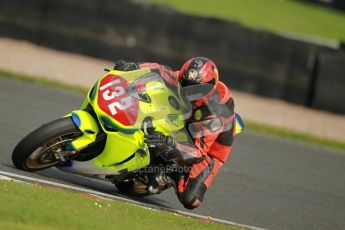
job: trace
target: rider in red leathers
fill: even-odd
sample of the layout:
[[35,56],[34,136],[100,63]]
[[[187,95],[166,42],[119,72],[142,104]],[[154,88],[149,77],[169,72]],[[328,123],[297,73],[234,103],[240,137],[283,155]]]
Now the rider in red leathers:
[[204,57],[198,57],[188,60],[179,71],[173,71],[168,67],[155,63],[144,63],[140,64],[123,61],[117,61],[114,69],[125,71],[134,70],[142,68],[149,68],[153,71],[159,72],[165,82],[173,87],[187,87],[205,83],[212,85],[212,89],[200,98],[195,98],[190,101],[192,110],[191,116],[188,120],[188,123],[193,125],[192,137],[190,143],[179,143],[172,137],[156,132],[145,135],[145,141],[149,146],[164,150],[167,158],[171,155],[188,154],[191,158],[191,167],[189,171],[181,175],[175,179],[178,198],[185,208],[192,209],[198,207],[203,202],[204,195],[214,178],[229,156],[232,149],[232,144],[235,133],[236,120],[234,110],[234,101],[231,93],[225,84],[219,81],[218,70],[214,62]]

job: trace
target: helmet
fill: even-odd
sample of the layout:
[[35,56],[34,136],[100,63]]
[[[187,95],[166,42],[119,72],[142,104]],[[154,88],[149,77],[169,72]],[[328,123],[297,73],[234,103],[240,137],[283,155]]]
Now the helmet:
[[[207,58],[203,57],[196,57],[187,61],[182,67],[180,71],[179,79],[179,83],[182,88],[186,87],[187,88],[193,88],[193,86],[202,85],[206,85],[209,87],[205,87],[198,91],[202,91],[202,98],[200,98],[199,102],[205,99],[212,94],[219,79],[218,70],[214,62]],[[186,90],[192,92],[196,90]]]
[[204,57],[196,57],[187,61],[182,67],[180,71],[180,73],[179,80],[182,87],[200,83],[206,83],[214,85],[218,84],[217,83],[219,78],[218,75],[218,70],[214,62]]

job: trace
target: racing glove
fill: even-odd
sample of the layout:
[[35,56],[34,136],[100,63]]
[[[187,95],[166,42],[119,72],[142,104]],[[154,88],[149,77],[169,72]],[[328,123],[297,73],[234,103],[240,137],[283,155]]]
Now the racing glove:
[[158,154],[167,160],[171,160],[173,159],[177,160],[182,161],[184,165],[190,165],[195,164],[201,162],[204,158],[205,156],[198,157],[192,156],[189,154],[194,151],[198,151],[198,150],[194,148],[187,144],[188,145],[179,145],[181,146],[179,147],[184,146],[185,149],[178,149],[176,139],[170,136],[166,136],[160,132],[154,131],[153,133],[147,134],[144,137],[144,142],[147,143],[150,148],[156,148]]
[[169,151],[175,149],[176,145],[176,139],[170,136],[166,136],[162,133],[155,131],[155,132],[148,134],[147,133],[144,137],[144,142],[148,144],[148,146],[153,148],[155,147],[159,149],[161,151],[165,151],[163,152]]
[[139,69],[139,67],[137,63],[132,62],[128,62],[124,60],[119,60],[115,62],[114,70],[126,71],[130,71]]

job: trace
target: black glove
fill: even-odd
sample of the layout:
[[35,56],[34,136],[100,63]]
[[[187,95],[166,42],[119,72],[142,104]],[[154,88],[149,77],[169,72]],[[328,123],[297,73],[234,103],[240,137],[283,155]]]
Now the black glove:
[[149,147],[155,147],[163,151],[166,151],[174,149],[176,146],[176,142],[175,138],[169,136],[165,136],[164,134],[154,131],[156,132],[154,132],[150,134],[146,134],[144,137],[144,142],[148,144]]
[[119,60],[115,62],[114,70],[126,71],[130,71],[139,69],[139,67],[136,63],[132,62],[128,62],[124,60]]

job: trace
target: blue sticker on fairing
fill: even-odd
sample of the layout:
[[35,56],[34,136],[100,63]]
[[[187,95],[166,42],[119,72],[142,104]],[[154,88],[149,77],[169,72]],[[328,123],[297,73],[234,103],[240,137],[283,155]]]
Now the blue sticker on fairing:
[[236,113],[236,119],[242,129],[246,128],[245,127],[245,125],[240,115]]
[[72,113],[72,119],[76,126],[77,125],[79,128],[81,124],[81,121],[79,117],[79,116],[74,113]]

